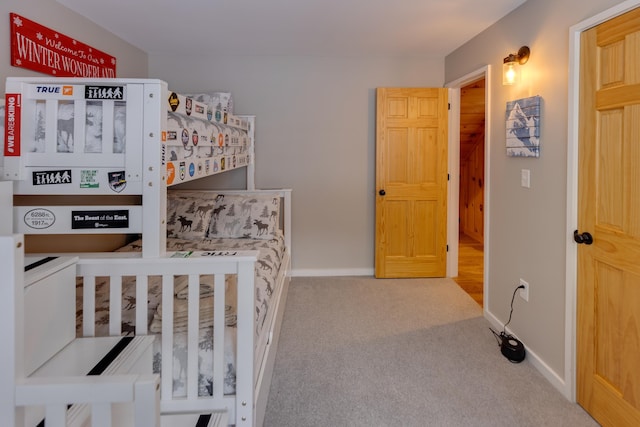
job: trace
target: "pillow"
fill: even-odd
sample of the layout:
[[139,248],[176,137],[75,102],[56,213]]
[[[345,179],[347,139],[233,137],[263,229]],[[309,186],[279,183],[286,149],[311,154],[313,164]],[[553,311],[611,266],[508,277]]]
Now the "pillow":
[[280,200],[278,196],[260,195],[218,195],[212,215],[207,237],[212,238],[246,238],[271,239],[279,227],[279,216]]
[[214,206],[214,200],[209,198],[199,198],[192,195],[182,195],[174,192],[167,195],[167,237],[189,240],[203,240],[206,236]]

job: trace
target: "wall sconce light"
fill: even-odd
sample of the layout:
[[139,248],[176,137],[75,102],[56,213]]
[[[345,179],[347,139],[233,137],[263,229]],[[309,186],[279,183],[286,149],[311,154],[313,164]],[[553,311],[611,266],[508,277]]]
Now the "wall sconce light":
[[530,50],[528,46],[522,46],[516,54],[510,54],[504,58],[503,65],[503,85],[511,85],[518,82],[520,78],[520,73],[519,66],[524,64],[528,61],[530,54]]

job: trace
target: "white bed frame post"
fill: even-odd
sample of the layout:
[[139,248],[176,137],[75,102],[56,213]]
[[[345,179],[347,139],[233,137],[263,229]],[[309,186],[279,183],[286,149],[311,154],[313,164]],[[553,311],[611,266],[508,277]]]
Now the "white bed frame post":
[[142,256],[146,258],[154,258],[166,256],[166,187],[165,166],[166,134],[164,130],[167,126],[167,115],[165,102],[158,101],[168,99],[168,92],[167,83],[160,81],[153,83],[144,84],[144,93],[143,142],[143,202],[142,207],[143,211],[142,222],[143,235]]
[[255,284],[254,286],[255,262],[240,262],[238,266],[237,331],[239,339],[237,341],[237,362],[238,366],[236,370],[236,419],[235,426],[240,427],[254,427],[255,423],[255,377],[256,371],[254,357],[254,350],[255,344],[253,339],[246,339],[246,337],[253,337],[255,324],[254,319]]
[[246,118],[249,123],[249,129],[248,134],[250,143],[248,148],[250,160],[246,170],[247,190],[253,191],[256,189],[255,186],[255,122],[256,116],[240,116]]
[[0,235],[4,236],[7,235],[11,235],[13,232],[13,181],[0,181],[0,218],[3,218],[0,222]]
[[3,298],[0,298],[0,339],[2,343],[0,370],[0,412],[2,420],[2,424],[11,427],[24,426],[24,409],[16,406],[16,383],[19,378],[24,378],[24,364],[21,356],[24,343],[24,329],[23,314],[18,308],[23,306],[24,292],[23,288],[24,278],[24,244],[22,235],[11,235],[9,236],[0,236],[0,269],[3,278],[0,284],[3,289]]

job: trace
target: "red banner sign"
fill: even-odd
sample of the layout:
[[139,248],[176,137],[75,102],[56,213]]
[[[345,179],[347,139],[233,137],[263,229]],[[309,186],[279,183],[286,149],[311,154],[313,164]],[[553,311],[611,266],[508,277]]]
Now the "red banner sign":
[[5,94],[5,114],[4,157],[19,157],[21,154],[20,127],[21,111],[21,94]]
[[34,22],[14,13],[10,13],[11,27],[11,65],[61,77],[116,78],[116,58],[53,30]]

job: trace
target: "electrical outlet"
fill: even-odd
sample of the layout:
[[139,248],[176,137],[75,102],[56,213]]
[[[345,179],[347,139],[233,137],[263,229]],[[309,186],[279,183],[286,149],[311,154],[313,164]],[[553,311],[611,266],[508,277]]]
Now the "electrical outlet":
[[529,283],[525,281],[522,279],[520,279],[520,286],[524,286],[524,288],[519,289],[520,295],[520,297],[526,301],[530,300],[529,299]]

